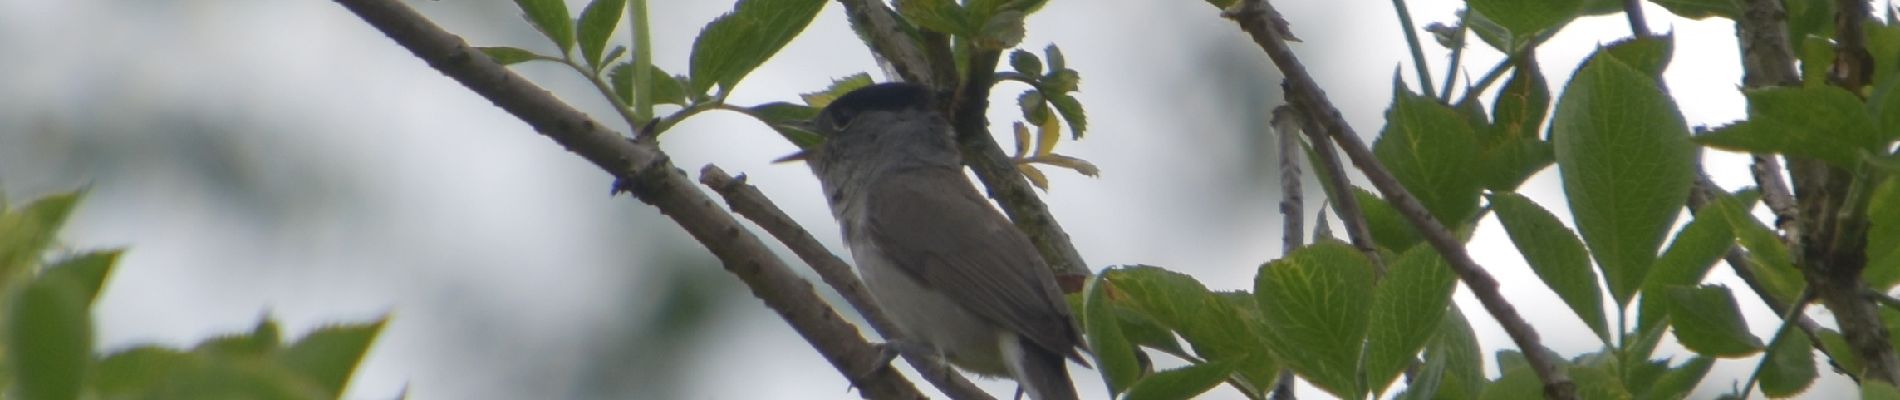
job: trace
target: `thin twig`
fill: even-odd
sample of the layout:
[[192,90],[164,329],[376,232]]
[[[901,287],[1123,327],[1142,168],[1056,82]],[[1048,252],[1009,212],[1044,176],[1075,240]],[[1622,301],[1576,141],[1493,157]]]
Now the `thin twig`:
[[1264,17],[1270,13],[1271,7],[1265,0],[1242,0],[1222,15],[1237,22],[1243,31],[1249,33],[1286,77],[1286,93],[1308,118],[1316,121],[1380,191],[1441,255],[1522,350],[1528,363],[1544,385],[1544,393],[1547,398],[1566,400],[1577,398],[1576,386],[1562,368],[1563,360],[1542,345],[1538,333],[1502,295],[1498,282],[1471,258],[1461,242],[1417,202],[1376,159],[1334,106],[1285,42]]
[[903,80],[937,89],[954,81],[954,76],[938,73],[927,60],[925,52],[911,37],[898,22],[896,14],[880,0],[838,0],[844,7],[850,23],[876,55],[889,63]]
[[1625,12],[1627,19],[1632,31],[1632,35],[1639,38],[1648,37],[1653,35],[1647,24],[1641,5],[1645,1],[1641,0],[1622,0],[1622,6]]
[[[1791,308],[1785,311],[1782,315],[1783,322],[1771,337],[1766,348],[1762,353],[1757,365],[1742,388],[1741,399],[1747,399],[1759,379],[1760,375],[1773,360],[1774,353],[1777,348],[1776,344],[1788,333],[1790,327],[1797,325],[1792,322],[1794,317],[1801,315],[1814,296],[1811,288],[1803,290]],[[1819,342],[1814,336],[1809,336],[1810,343]]]
[[396,0],[336,0],[345,7],[439,71],[457,81],[618,179],[624,180],[635,196],[670,217],[722,261],[725,268],[746,283],[753,293],[776,311],[858,389],[862,397],[878,399],[922,399],[921,392],[892,368],[877,368],[881,353],[860,336],[857,329],[845,321],[818,296],[812,285],[793,272],[756,237],[743,228],[733,216],[713,204],[652,141],[635,142],[609,129],[466,44],[461,38],[448,33]]
[[[1301,150],[1299,135],[1300,125],[1296,110],[1284,105],[1273,109],[1270,123],[1276,135],[1280,159],[1282,199],[1279,209],[1283,216],[1283,254],[1289,254],[1303,246],[1304,226],[1304,204],[1301,172],[1300,168]],[[1271,395],[1272,400],[1295,400],[1294,379],[1291,369],[1282,369]]]
[[1370,232],[1369,225],[1356,196],[1345,169],[1336,151],[1336,147],[1327,137],[1321,126],[1314,120],[1301,116],[1296,116],[1302,124],[1302,131],[1307,137],[1316,156],[1320,176],[1325,180],[1322,187],[1326,192],[1335,213],[1339,217],[1347,232],[1349,242],[1372,262],[1376,278],[1382,279],[1385,270],[1385,266]]
[[1438,97],[1433,86],[1434,80],[1430,72],[1429,66],[1422,50],[1422,45],[1406,4],[1404,0],[1391,0],[1405,38],[1412,56],[1419,81],[1419,85],[1424,96],[1434,98]]
[[1799,236],[1798,227],[1798,207],[1793,196],[1781,174],[1782,168],[1776,155],[1770,154],[1752,154],[1751,172],[1757,185],[1762,190],[1762,200],[1776,217],[1775,224],[1778,230],[1786,237]]
[[[854,307],[887,342],[902,341],[902,332],[886,316],[848,264],[829,251],[815,237],[787,215],[758,189],[746,182],[743,176],[735,178],[716,166],[708,164],[700,171],[700,183],[712,189],[722,197],[733,211],[752,221],[786,246],[817,273],[824,282],[840,293],[847,303]],[[900,353],[921,376],[953,399],[966,400],[995,400],[941,362],[916,354]]]

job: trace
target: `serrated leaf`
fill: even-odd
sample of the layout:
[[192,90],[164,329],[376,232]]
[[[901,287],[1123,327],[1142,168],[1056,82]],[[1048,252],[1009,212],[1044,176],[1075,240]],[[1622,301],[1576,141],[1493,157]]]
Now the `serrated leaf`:
[[1032,165],[1028,164],[1017,164],[1016,167],[1029,181],[1034,186],[1046,192],[1049,190],[1049,183],[1046,176],[1038,169]]
[[185,353],[156,346],[139,346],[116,352],[103,358],[95,367],[96,374],[91,386],[106,398],[136,398],[139,393],[149,395],[161,392],[155,388],[167,383],[167,378],[179,371],[186,369],[197,360]]
[[1705,207],[1695,213],[1694,219],[1680,230],[1654,265],[1643,283],[1642,292],[1646,294],[1639,302],[1636,327],[1640,331],[1663,321],[1667,312],[1659,294],[1666,286],[1692,286],[1701,282],[1709,270],[1734,245],[1734,234],[1720,207]]
[[597,69],[602,68],[606,65],[615,62],[625,54],[627,50],[627,47],[622,45],[616,45],[602,57],[600,66],[596,66]]
[[523,62],[541,59],[542,57],[530,51],[523,49],[511,47],[477,47],[476,49],[489,57],[498,64],[503,65],[510,65]]
[[1766,356],[1770,358],[1760,369],[1759,386],[1763,394],[1773,398],[1785,398],[1799,394],[1807,389],[1818,377],[1810,341],[1806,335],[1798,329],[1787,329],[1770,347]]
[[1069,123],[1071,129],[1072,139],[1080,139],[1087,128],[1087,117],[1080,103],[1073,96],[1063,95],[1050,97],[1049,101],[1060,115]]
[[1732,19],[1741,14],[1740,8],[1735,0],[1650,0],[1678,16],[1693,19],[1704,19],[1710,17],[1716,17]]
[[47,269],[41,279],[58,279],[70,283],[83,298],[88,308],[93,303],[104,284],[118,257],[122,254],[124,250],[110,250],[83,253],[69,257],[54,264]]
[[625,12],[625,0],[592,0],[584,9],[578,22],[577,33],[578,44],[582,52],[583,57],[589,66],[597,70],[603,65],[603,53],[607,43],[618,26],[621,17]]
[[1387,273],[1374,290],[1364,368],[1367,382],[1374,393],[1383,394],[1386,388],[1416,357],[1439,326],[1456,285],[1457,278],[1434,249],[1428,246],[1415,246],[1391,263]]
[[563,0],[515,0],[515,2],[535,28],[556,44],[562,54],[567,54],[574,45],[573,29],[570,15]]
[[1010,64],[1013,70],[1018,73],[1033,78],[1040,78],[1043,73],[1043,67],[1041,62],[1033,53],[1023,50],[1015,50],[1010,55]]
[[372,323],[336,325],[317,329],[285,348],[279,359],[287,368],[314,382],[320,390],[336,395],[341,395],[350,377],[385,324],[387,319],[379,319]]
[[1020,44],[1026,34],[1024,20],[1026,14],[1021,11],[1009,10],[996,13],[988,18],[977,32],[974,41],[980,49],[999,50],[1011,48]]
[[970,13],[962,8],[953,0],[897,0],[894,5],[898,14],[913,25],[933,31],[959,36],[967,36],[976,33],[978,23]]
[[[1131,344],[1156,349],[1178,357],[1187,358],[1191,355],[1181,346],[1174,333],[1154,319],[1143,313],[1139,309],[1126,304],[1116,304],[1114,311],[1115,316],[1124,336]],[[1122,302],[1110,299],[1118,303]]]
[[810,107],[817,109],[822,109],[841,96],[857,89],[872,85],[874,82],[868,73],[862,72],[833,80],[832,84],[822,91],[801,94],[801,99]]
[[1255,282],[1255,296],[1267,329],[1267,342],[1297,374],[1321,389],[1340,397],[1360,397],[1364,392],[1357,377],[1368,324],[1368,309],[1372,302],[1373,278],[1371,265],[1356,249],[1338,242],[1321,242],[1294,251],[1286,257],[1262,266]]
[[1474,134],[1468,123],[1455,111],[1431,98],[1413,94],[1401,88],[1395,88],[1394,102],[1387,111],[1387,124],[1373,145],[1374,154],[1413,196],[1440,221],[1450,226],[1456,226],[1475,210],[1479,193],[1478,183],[1472,173],[1473,160],[1479,155]]
[[1876,186],[1870,198],[1866,217],[1868,221],[1866,253],[1867,265],[1863,273],[1863,279],[1868,287],[1874,290],[1884,292],[1900,282],[1900,180],[1889,177]]
[[1614,42],[1605,47],[1599,54],[1606,54],[1613,57],[1651,77],[1660,77],[1670,62],[1673,54],[1674,37],[1672,33],[1661,36],[1647,36],[1636,38],[1628,38]]
[[1110,301],[1106,293],[1107,281],[1099,277],[1089,281],[1085,290],[1083,325],[1098,369],[1108,387],[1111,396],[1117,395],[1123,392],[1139,378],[1140,366],[1135,356],[1136,348],[1126,340],[1114,318]]
[[1613,57],[1596,56],[1574,75],[1556,106],[1552,124],[1552,133],[1560,175],[1578,232],[1597,261],[1617,305],[1626,307],[1654,260],[1659,245],[1688,197],[1696,157],[1682,118],[1671,98],[1657,89],[1651,78]]
[[1467,0],[1467,6],[1484,14],[1487,18],[1510,31],[1512,35],[1518,38],[1527,38],[1547,30],[1554,30],[1576,17],[1582,0]]
[[1702,356],[1696,356],[1679,366],[1670,369],[1657,379],[1640,398],[1645,399],[1657,399],[1664,400],[1683,399],[1701,382],[1714,363],[1714,358]]
[[1697,137],[1697,141],[1714,147],[1752,152],[1775,153],[1818,159],[1843,168],[1857,167],[1861,151],[1882,151],[1887,144],[1875,130],[1874,123],[1861,102],[1854,94],[1833,86],[1777,87],[1746,91],[1750,119]]
[[1044,48],[1044,59],[1049,68],[1052,73],[1066,70],[1066,62],[1063,55],[1057,46],[1052,43]]
[[1044,120],[1054,118],[1050,111],[1042,93],[1036,90],[1029,90],[1018,96],[1018,105],[1023,114],[1024,120],[1032,124],[1039,126]]
[[1161,371],[1137,381],[1121,399],[1126,400],[1156,400],[1191,399],[1221,383],[1233,370],[1233,365],[1226,362],[1206,362],[1178,368]]
[[68,276],[49,274],[18,288],[5,322],[6,365],[16,373],[13,391],[26,399],[66,400],[79,398],[83,380],[87,376],[93,336],[87,294],[81,283]]
[[1079,90],[1080,77],[1078,71],[1067,69],[1062,69],[1058,70],[1053,70],[1045,77],[1043,89],[1056,93],[1069,93]]
[[1073,157],[1056,154],[1046,154],[1039,156],[1038,162],[1045,164],[1066,168],[1074,171],[1085,176],[1094,177],[1098,176],[1100,172],[1098,167],[1088,161]]
[[690,93],[703,94],[715,85],[727,92],[746,75],[772,56],[807,26],[826,2],[822,0],[740,0],[732,11],[723,15],[706,25],[695,41],[690,61]]
[[1720,285],[1707,285],[1698,287],[1673,286],[1666,288],[1663,294],[1668,298],[1668,306],[1675,336],[1684,347],[1702,355],[1724,358],[1737,358],[1751,355],[1763,350],[1763,344],[1759,338],[1750,333],[1729,289]]
[[1551,213],[1522,195],[1505,192],[1493,195],[1491,201],[1500,222],[1517,248],[1536,275],[1563,300],[1566,305],[1605,343],[1609,343],[1609,332],[1602,307],[1601,291],[1597,283],[1597,276],[1591,268],[1588,254],[1582,242]]
[[1445,317],[1441,321],[1434,338],[1427,348],[1424,356],[1428,364],[1442,359],[1446,366],[1445,375],[1437,386],[1434,399],[1468,399],[1476,397],[1484,389],[1485,379],[1482,353],[1472,328],[1458,307],[1454,304],[1449,308]]

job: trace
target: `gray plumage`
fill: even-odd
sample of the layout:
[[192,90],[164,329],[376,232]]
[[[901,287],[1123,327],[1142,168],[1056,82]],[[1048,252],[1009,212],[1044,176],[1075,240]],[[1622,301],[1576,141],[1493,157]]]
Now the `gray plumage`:
[[1079,333],[1052,274],[1028,239],[982,197],[963,173],[949,124],[931,106],[929,91],[913,84],[889,83],[862,88],[842,96],[820,112],[812,126],[825,140],[804,157],[819,179],[862,276],[877,301],[908,338],[938,351],[952,364],[979,375],[1014,378],[1035,400],[1066,400],[1076,398],[1063,358],[1086,364],[1077,351],[1081,344]]

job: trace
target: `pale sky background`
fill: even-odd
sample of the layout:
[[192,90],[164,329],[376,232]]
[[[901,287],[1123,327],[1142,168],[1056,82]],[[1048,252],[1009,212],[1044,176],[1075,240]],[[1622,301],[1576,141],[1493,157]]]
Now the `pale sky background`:
[[[850,399],[845,380],[670,221],[637,200],[607,197],[609,177],[427,66],[331,1],[0,0],[0,54],[11,55],[0,81],[0,185],[11,202],[88,185],[92,190],[63,236],[74,248],[130,247],[95,310],[104,350],[151,342],[183,346],[216,334],[248,330],[260,315],[280,317],[291,336],[326,323],[393,316],[348,391],[351,399],[388,399],[405,389],[416,399],[609,398],[664,399]],[[1100,179],[1050,169],[1053,190],[1044,196],[1092,266],[1152,264],[1192,274],[1214,289],[1248,289],[1258,265],[1280,255],[1277,174],[1262,112],[1278,102],[1278,75],[1251,41],[1203,1],[1055,0],[1029,21],[1025,49],[1057,43],[1083,77],[1080,95],[1093,127],[1084,141],[1063,143],[1058,152],[1088,159],[1103,168]],[[1293,46],[1361,134],[1377,133],[1395,69],[1416,82],[1390,0],[1292,1],[1275,2],[1303,42]],[[744,174],[834,249],[842,249],[813,177],[802,167],[767,164],[792,147],[752,120],[714,111],[688,121],[664,137],[662,146],[689,172],[708,162]],[[1650,5],[1651,29],[1677,34],[1676,55],[1665,76],[1690,124],[1721,124],[1744,116],[1731,22],[1683,20]],[[730,100],[741,105],[789,99],[852,73],[878,70],[833,1],[799,38],[745,80]],[[1596,350],[1596,338],[1529,271],[1494,221],[1481,226],[1470,248],[1554,350],[1568,356]],[[520,17],[510,1],[412,1],[426,15],[475,44],[551,49]],[[653,1],[656,65],[683,72],[694,33],[730,5],[728,1]],[[1630,36],[1622,15],[1579,19],[1538,51],[1554,92],[1594,46]],[[530,64],[517,70],[608,122],[617,120],[589,87],[563,67]],[[1752,359],[1720,361],[1693,397],[1709,398],[1746,378]],[[1488,351],[1514,345],[1462,288],[1458,298]],[[1534,177],[1522,191],[1555,211],[1564,206],[1552,168]],[[1710,152],[1717,181],[1730,188],[1749,184],[1738,155]],[[1451,22],[1461,1],[1411,1],[1416,23]],[[1006,83],[997,88],[992,124],[1000,130],[1019,117],[1013,99],[1024,87]],[[1737,292],[1753,331],[1766,338],[1777,321],[1751,293]],[[1850,383],[1823,366],[1815,397],[1852,394]],[[1501,55],[1474,45],[1461,70],[1482,75]],[[1106,397],[1094,371],[1074,368],[1078,385],[1090,399]],[[1445,76],[1445,50],[1427,43],[1435,80]],[[1740,287],[1725,265],[1716,267],[1711,280]],[[986,380],[983,386],[1004,397],[1014,384]],[[1205,398],[1241,398],[1223,387]],[[1308,192],[1308,210],[1317,210],[1320,194]],[[1686,354],[1671,342],[1662,352]]]

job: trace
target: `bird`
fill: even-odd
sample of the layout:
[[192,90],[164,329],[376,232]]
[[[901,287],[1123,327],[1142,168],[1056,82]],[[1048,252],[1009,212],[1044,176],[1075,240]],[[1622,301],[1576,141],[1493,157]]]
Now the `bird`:
[[982,196],[964,173],[952,127],[936,107],[930,89],[913,83],[895,82],[870,85],[848,92],[823,107],[808,125],[821,141],[781,161],[803,160],[817,177],[848,248],[873,299],[899,329],[907,347],[925,349],[958,368],[980,376],[1014,379],[1032,400],[1070,400],[1078,398],[1066,368],[1069,359],[1087,367],[1081,351],[1087,351],[1074,317],[1062,296],[1053,273],[1026,236]]

